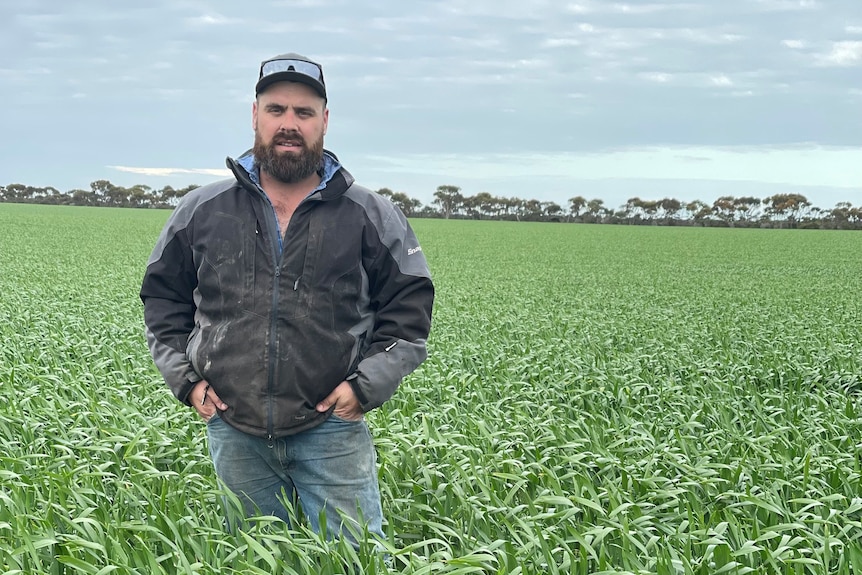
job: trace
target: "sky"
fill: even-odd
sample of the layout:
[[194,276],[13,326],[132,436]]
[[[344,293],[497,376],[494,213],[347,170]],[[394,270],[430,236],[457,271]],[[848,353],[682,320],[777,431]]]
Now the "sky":
[[225,156],[236,157],[252,146],[251,108],[261,60],[295,51],[322,63],[329,93],[330,122],[325,144],[363,186],[400,191],[429,205],[438,186],[457,185],[465,196],[480,193],[568,204],[570,197],[599,198],[612,209],[632,198],[712,202],[721,195],[767,197],[777,193],[801,193],[816,207],[829,208],[842,201],[862,205],[862,0],[516,0],[379,0],[371,3],[352,0],[152,0],[134,3],[105,0],[24,0],[0,5],[0,127],[4,141],[0,162],[0,184],[19,183],[70,191],[102,178],[123,186],[143,184],[156,188],[208,183],[226,177]]

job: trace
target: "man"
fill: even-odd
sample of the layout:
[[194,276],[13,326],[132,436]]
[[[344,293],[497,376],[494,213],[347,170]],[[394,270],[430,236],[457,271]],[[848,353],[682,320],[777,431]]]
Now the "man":
[[425,257],[405,217],[390,201],[354,183],[353,177],[322,144],[330,118],[322,66],[298,54],[284,54],[262,62],[252,110],[254,148],[237,159],[226,159],[235,177],[199,188],[183,198],[166,224],[149,259],[141,290],[149,349],[173,394],[206,420],[210,452],[219,479],[242,500],[247,514],[272,514],[290,523],[283,501],[298,502],[316,532],[322,510],[330,536],[342,535],[357,543],[341,520],[363,522],[371,533],[383,536],[375,452],[363,415],[391,398],[401,380],[425,359],[434,292]]

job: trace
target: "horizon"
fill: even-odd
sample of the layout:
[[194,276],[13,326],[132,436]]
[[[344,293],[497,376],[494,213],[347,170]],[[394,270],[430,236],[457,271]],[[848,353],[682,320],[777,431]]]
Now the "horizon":
[[[797,211],[817,219],[821,213],[836,214],[835,210],[845,211],[849,209],[854,212],[862,208],[849,201],[839,201],[833,206],[816,205],[803,195],[783,193],[765,197],[724,195],[711,202],[698,198],[686,201],[671,197],[655,198],[631,197],[618,206],[609,205],[601,198],[578,195],[561,202],[547,201],[541,202],[543,215],[549,204],[556,204],[561,209],[555,214],[570,217],[596,217],[589,210],[589,204],[597,201],[599,205],[598,217],[633,217],[622,215],[632,210],[643,210],[645,218],[636,213],[639,219],[650,221],[669,218],[678,221],[699,221],[705,217],[702,208],[707,208],[714,221],[754,222],[766,219],[782,221],[769,211],[780,205],[786,205],[782,210],[793,211],[791,219],[795,219]],[[63,190],[50,186],[40,187],[17,183],[11,184],[42,191],[54,189],[62,195],[70,197],[77,192],[85,192],[108,200],[91,199],[96,203],[57,203],[49,200],[53,196],[39,196],[35,198],[8,200],[0,193],[0,203],[94,207],[141,208],[175,208],[177,200],[203,185],[193,184],[181,187],[166,186],[155,188],[142,184],[119,186],[108,180],[95,180],[88,189],[82,188]],[[373,191],[388,196],[407,216],[429,217],[425,210],[449,220],[445,204],[436,200],[426,204],[413,197],[384,187]],[[481,219],[472,217],[477,214],[486,216],[484,219],[508,219],[519,211],[493,214],[478,204],[471,204],[467,201],[481,194],[462,195],[451,214],[458,219]],[[117,199],[102,183],[130,191],[142,185],[148,197],[140,198],[126,197],[122,204],[116,204]],[[518,206],[525,207],[537,198],[495,196],[490,198],[498,207],[508,200],[518,200]],[[681,207],[669,215],[662,203],[668,200],[678,202]],[[580,200],[579,216],[573,216],[575,200]],[[158,196],[168,188],[172,189],[168,199]],[[651,203],[657,212],[649,215],[647,207]],[[679,212],[688,213],[689,217],[676,217]],[[553,220],[552,213],[539,217]],[[0,189],[8,189],[9,185],[0,185]],[[757,202],[753,207],[748,200]],[[439,188],[451,188],[442,184]],[[452,193],[452,189],[442,191]],[[410,203],[418,200],[418,205]]]

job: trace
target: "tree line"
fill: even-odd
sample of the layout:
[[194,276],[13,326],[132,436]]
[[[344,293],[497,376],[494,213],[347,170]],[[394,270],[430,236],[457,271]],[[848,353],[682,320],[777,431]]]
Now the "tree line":
[[[722,196],[710,204],[699,200],[684,202],[671,198],[647,201],[634,196],[617,208],[609,208],[600,198],[588,199],[580,195],[570,198],[564,207],[557,202],[513,197],[497,197],[485,191],[472,196],[463,195],[459,186],[442,185],[437,187],[430,205],[426,205],[402,192],[381,188],[376,192],[387,197],[409,217],[614,224],[655,225],[837,229],[862,229],[862,207],[854,206],[849,202],[839,202],[831,209],[823,209],[812,205],[805,196],[798,194],[776,194],[765,198]],[[96,180],[90,184],[90,189],[75,189],[63,192],[53,187],[36,187],[15,183],[0,187],[0,202],[12,202],[63,205],[170,209],[176,205],[179,199],[199,186],[194,184],[181,188],[167,186],[157,189],[144,185],[125,187],[116,185],[107,180]]]

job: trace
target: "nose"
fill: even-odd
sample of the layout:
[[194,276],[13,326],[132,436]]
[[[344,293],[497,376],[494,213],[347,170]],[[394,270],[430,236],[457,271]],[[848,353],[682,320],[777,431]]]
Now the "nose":
[[295,113],[291,110],[287,110],[283,115],[282,113],[281,123],[279,127],[279,131],[287,132],[292,131],[298,131],[298,126],[297,117]]

